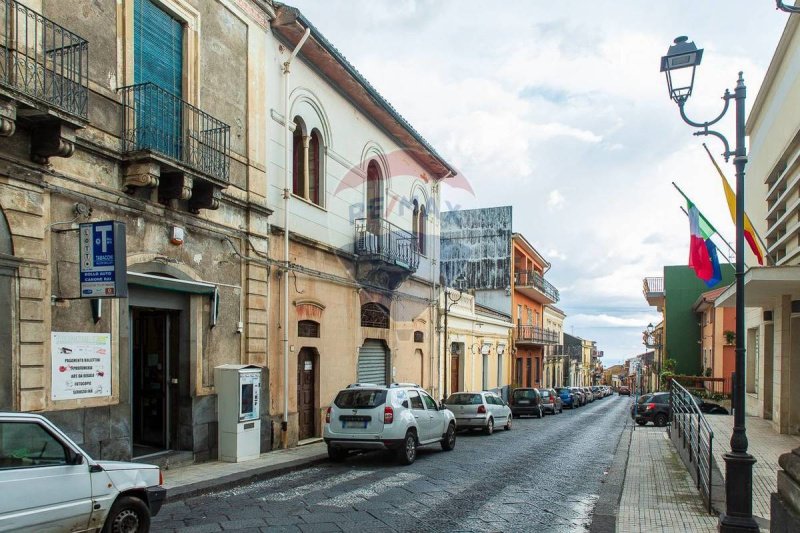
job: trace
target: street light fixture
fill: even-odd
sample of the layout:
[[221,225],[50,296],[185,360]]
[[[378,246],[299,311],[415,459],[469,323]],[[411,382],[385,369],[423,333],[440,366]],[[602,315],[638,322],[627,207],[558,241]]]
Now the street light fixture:
[[443,273],[440,277],[440,283],[444,291],[444,345],[445,358],[444,365],[445,373],[443,386],[444,394],[442,400],[448,399],[448,380],[449,376],[447,371],[448,367],[448,361],[451,356],[451,351],[448,332],[448,316],[451,307],[457,303],[464,296],[462,291],[466,280],[462,273],[454,282],[455,287],[458,291],[458,295],[455,299],[448,289]]
[[776,0],[776,9],[792,14],[796,14],[800,13],[800,7],[786,5],[782,0]]
[[[695,69],[700,63],[702,52],[685,37],[678,37],[661,60],[661,70],[666,73],[670,96],[678,105],[681,117],[689,125],[699,129],[693,135],[711,135],[719,138],[725,148],[724,156],[726,161],[733,155],[736,169],[736,330],[734,393],[733,403],[734,413],[734,427],[730,443],[731,451],[723,455],[726,465],[726,511],[719,516],[719,532],[758,532],[759,528],[752,515],[752,469],[755,459],[747,451],[748,445],[745,426],[745,388],[744,259],[744,180],[747,157],[745,142],[745,107],[746,89],[741,71],[733,95],[727,89],[723,95],[724,105],[722,112],[713,120],[702,123],[694,122],[685,115],[684,106],[692,91]],[[726,136],[708,128],[721,120],[728,110],[731,99],[735,100],[736,120],[735,130],[736,140],[735,151],[731,151]],[[692,69],[688,84],[684,81],[677,83],[672,79],[673,75],[688,67]]]

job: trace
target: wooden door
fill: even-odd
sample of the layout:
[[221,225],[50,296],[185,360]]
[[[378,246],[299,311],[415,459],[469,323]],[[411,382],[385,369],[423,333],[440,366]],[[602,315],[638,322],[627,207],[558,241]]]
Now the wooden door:
[[300,440],[311,438],[317,436],[315,416],[315,400],[316,378],[317,373],[316,369],[315,352],[307,348],[303,348],[298,355],[298,377],[297,382],[298,386],[297,395],[299,427],[298,431]]
[[459,355],[451,355],[451,383],[450,392],[453,393],[458,392],[460,389],[459,385],[460,365],[460,359]]

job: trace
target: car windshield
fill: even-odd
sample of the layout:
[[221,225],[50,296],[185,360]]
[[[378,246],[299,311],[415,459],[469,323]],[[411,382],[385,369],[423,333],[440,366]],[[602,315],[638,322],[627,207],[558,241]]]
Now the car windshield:
[[482,399],[480,394],[460,393],[458,394],[454,394],[447,398],[444,404],[453,405],[478,405],[483,403]]
[[339,392],[334,402],[337,407],[342,408],[361,408],[368,409],[377,407],[385,403],[387,394],[386,389],[348,389]]
[[640,396],[638,400],[638,403],[642,404],[647,402],[651,399],[653,395],[651,394],[646,394],[641,396]]
[[570,389],[566,388],[560,388],[556,390],[559,394],[570,393]]
[[531,389],[519,389],[514,391],[513,395],[514,399],[534,399],[536,396],[536,392]]

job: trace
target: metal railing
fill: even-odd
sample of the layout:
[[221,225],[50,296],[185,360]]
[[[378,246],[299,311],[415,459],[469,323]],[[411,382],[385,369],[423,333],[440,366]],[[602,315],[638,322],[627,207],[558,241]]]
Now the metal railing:
[[355,253],[360,256],[366,256],[377,257],[386,262],[398,265],[412,271],[418,268],[420,256],[417,244],[417,239],[410,233],[381,218],[375,219],[360,218],[355,220]]
[[558,289],[546,280],[544,278],[539,272],[532,270],[523,270],[515,272],[515,283],[517,286],[528,287],[533,287],[546,295],[550,299],[554,301],[559,301],[559,293]]
[[558,331],[547,329],[537,325],[517,325],[516,332],[516,341],[531,342],[541,344],[558,344],[559,340],[559,336]]
[[0,0],[0,48],[2,52],[0,59],[0,83],[13,90],[84,119],[88,118],[88,41],[57,24],[15,0]]
[[712,513],[712,505],[713,431],[705,418],[692,394],[676,381],[670,379],[670,432],[677,432],[677,439],[681,441],[684,449],[688,451],[689,463],[694,465],[697,488],[706,499],[709,512]]
[[227,184],[230,178],[230,126],[151,82],[121,88],[123,111],[123,151],[127,153],[147,151],[175,161]]
[[656,293],[664,293],[664,277],[648,277],[643,279],[643,291],[645,295]]

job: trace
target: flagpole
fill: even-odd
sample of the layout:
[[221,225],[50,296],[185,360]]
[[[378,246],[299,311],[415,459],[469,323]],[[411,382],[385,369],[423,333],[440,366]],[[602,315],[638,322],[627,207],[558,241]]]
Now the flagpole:
[[[715,233],[723,242],[729,249],[729,250],[735,254],[734,248],[730,245],[728,241],[721,236],[715,229]],[[688,217],[689,215],[685,208],[683,206],[679,206],[682,212]],[[728,264],[733,265],[727,257],[723,255],[723,256]],[[708,226],[711,226],[710,222]]]
[[[726,244],[729,249],[735,253],[735,251],[732,247],[721,235],[721,234],[698,209],[698,213],[708,225],[720,238]],[[672,184],[676,189],[684,198],[688,202],[694,204],[673,180]],[[682,206],[681,208],[688,217],[688,214]]]

